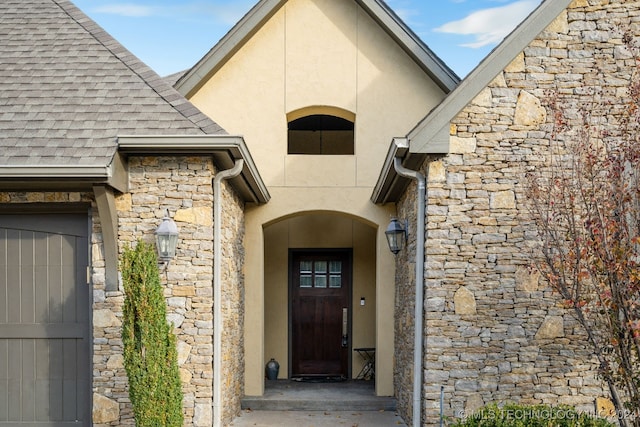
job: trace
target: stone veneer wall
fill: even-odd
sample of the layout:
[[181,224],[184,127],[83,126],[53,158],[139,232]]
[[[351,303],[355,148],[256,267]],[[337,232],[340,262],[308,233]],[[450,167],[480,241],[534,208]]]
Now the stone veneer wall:
[[[168,209],[179,228],[180,234],[176,257],[161,276],[165,289],[169,320],[173,322],[178,340],[178,361],[183,384],[185,425],[208,426],[212,425],[213,337],[213,189],[214,167],[209,157],[130,157],[129,161],[130,193],[120,195],[116,201],[119,220],[119,249],[140,239],[153,242],[153,234]],[[242,273],[243,205],[227,184],[223,182],[222,273],[224,326],[223,339],[223,419],[227,425],[239,412],[243,388],[242,328],[243,324],[243,278]],[[123,295],[121,291],[104,293],[97,289],[94,310],[94,387],[97,394],[119,403],[120,416],[103,425],[121,425],[133,422],[126,392],[126,376],[122,363],[122,346],[120,335]]]
[[232,420],[240,414],[241,399],[244,395],[244,369],[245,364],[244,351],[244,318],[245,294],[243,270],[245,257],[244,240],[245,229],[243,204],[227,184],[223,184],[222,205],[222,231],[221,235],[222,257],[222,310],[224,314],[222,330],[222,349],[223,397],[221,402],[223,410],[223,425],[230,425]]
[[[177,256],[160,276],[165,288],[169,320],[173,322],[178,339],[178,353],[184,396],[185,425],[212,426],[213,336],[213,187],[214,167],[209,157],[131,157],[129,163],[131,192],[115,197],[119,221],[119,249],[140,239],[153,243],[154,233],[167,208],[180,229]],[[96,427],[135,425],[127,389],[127,379],[123,364],[121,330],[122,307],[124,299],[122,290],[106,292],[104,288],[104,261],[101,228],[93,193],[65,192],[0,192],[0,203],[87,202],[92,204],[91,260],[93,291],[93,422]],[[243,243],[244,231],[243,204],[227,183],[222,182],[222,255],[223,361],[223,425],[228,425],[240,411],[240,400],[244,393],[243,370],[244,284],[242,270],[244,259]]]
[[404,250],[400,251],[396,256],[396,273],[395,310],[394,341],[395,354],[394,361],[394,379],[395,393],[398,403],[397,411],[406,422],[412,419],[413,390],[414,345],[415,313],[415,264],[416,230],[417,216],[416,183],[412,182],[397,205],[397,218],[406,219],[408,224],[407,243]]
[[[637,64],[623,45],[620,28],[628,28],[640,35],[640,2],[619,0],[575,0],[567,11],[560,16],[538,37],[455,118],[452,124],[450,154],[429,163],[428,192],[428,224],[426,276],[426,347],[423,395],[424,403],[423,420],[428,426],[439,423],[440,386],[444,386],[444,416],[460,416],[490,402],[517,401],[523,403],[571,404],[584,411],[594,411],[595,398],[607,395],[597,377],[589,349],[582,346],[584,335],[574,319],[558,303],[558,298],[536,273],[529,272],[532,234],[524,203],[523,178],[526,172],[549,163],[549,138],[553,119],[544,107],[547,90],[557,91],[567,104],[580,105],[592,101],[590,88],[597,91],[602,102],[623,103],[629,79]],[[411,379],[406,367],[411,357],[412,342],[413,321],[408,307],[398,310],[396,320],[396,364],[396,381],[400,409],[406,420],[411,420]],[[412,304],[411,258],[398,258],[398,307]],[[415,220],[415,189],[410,187],[398,207],[400,214]],[[601,120],[615,134],[616,110]],[[576,126],[580,121],[575,109],[565,108],[569,118]]]

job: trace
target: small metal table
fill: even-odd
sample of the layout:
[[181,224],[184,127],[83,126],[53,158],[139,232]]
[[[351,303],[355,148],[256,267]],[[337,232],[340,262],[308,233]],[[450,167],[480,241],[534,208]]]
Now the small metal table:
[[375,378],[375,347],[367,347],[365,348],[355,348],[354,351],[358,353],[362,357],[364,361],[364,365],[358,374],[356,378],[357,379],[371,380]]

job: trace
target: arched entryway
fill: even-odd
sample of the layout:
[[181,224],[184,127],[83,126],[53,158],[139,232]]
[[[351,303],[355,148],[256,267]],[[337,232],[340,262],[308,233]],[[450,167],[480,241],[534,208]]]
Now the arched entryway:
[[[268,206],[247,210],[245,246],[246,250],[245,275],[245,389],[244,396],[260,396],[264,394],[265,378],[265,364],[273,357],[281,364],[279,378],[289,378],[307,373],[300,370],[299,336],[295,335],[296,322],[294,305],[295,294],[292,289],[303,287],[302,293],[308,296],[312,293],[332,293],[330,282],[334,281],[334,292],[339,285],[347,290],[346,299],[334,303],[333,321],[320,316],[313,321],[333,323],[333,329],[325,339],[334,341],[344,352],[346,363],[337,374],[350,379],[358,376],[365,362],[364,357],[353,349],[362,348],[375,348],[376,358],[375,376],[376,394],[382,396],[393,396],[393,374],[394,258],[387,248],[384,232],[389,216],[388,209],[372,205],[366,216],[357,215],[353,213],[326,210],[270,211]],[[337,372],[331,368],[324,372],[312,369],[311,373],[333,375]],[[316,359],[308,354],[302,356],[303,363]],[[335,360],[325,360],[330,368]]]
[[284,219],[264,227],[265,359],[275,358],[280,364],[279,378],[315,376],[340,377],[347,379],[357,378],[365,361],[355,348],[376,348],[376,228],[348,216],[324,213],[310,213]]

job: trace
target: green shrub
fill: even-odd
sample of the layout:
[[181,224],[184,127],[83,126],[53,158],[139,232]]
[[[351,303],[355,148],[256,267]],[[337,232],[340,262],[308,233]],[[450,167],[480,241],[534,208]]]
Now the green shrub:
[[166,318],[166,307],[160,280],[156,253],[152,246],[139,241],[135,247],[125,249],[121,259],[121,267],[125,296],[123,315],[122,336],[124,348],[124,362],[129,382],[129,396],[132,403],[137,427],[182,426],[183,422],[181,386],[177,361],[176,339]]
[[596,418],[583,413],[579,413],[573,408],[569,406],[559,406],[555,407],[543,405],[535,405],[531,406],[512,404],[507,404],[501,407],[494,404],[484,407],[463,419],[454,423],[452,427],[614,427],[615,425],[604,419]]

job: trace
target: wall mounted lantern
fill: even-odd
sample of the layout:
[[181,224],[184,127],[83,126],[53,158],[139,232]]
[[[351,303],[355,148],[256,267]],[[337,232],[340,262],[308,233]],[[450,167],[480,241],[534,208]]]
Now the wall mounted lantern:
[[398,254],[403,248],[405,246],[407,234],[407,223],[402,224],[396,217],[392,217],[392,218],[385,232],[385,233],[390,250],[393,254]]
[[166,264],[175,257],[178,238],[178,228],[176,224],[169,216],[168,209],[165,216],[155,232],[158,255],[159,261],[160,261]]

